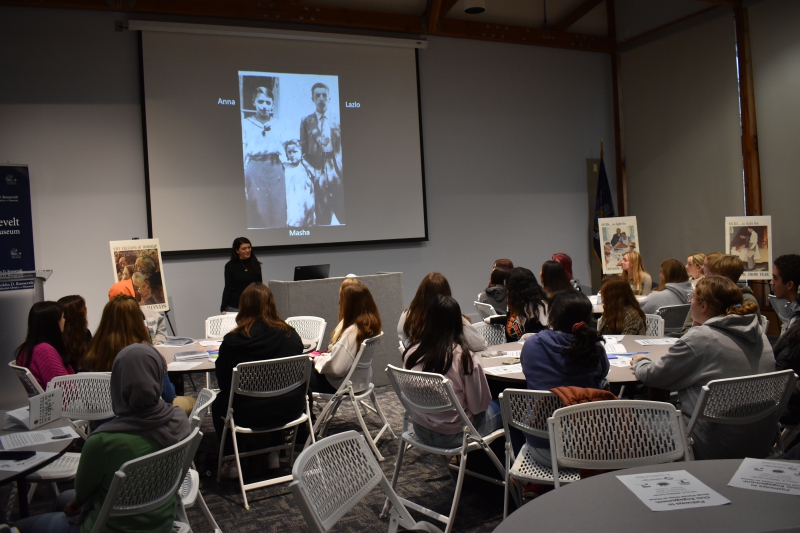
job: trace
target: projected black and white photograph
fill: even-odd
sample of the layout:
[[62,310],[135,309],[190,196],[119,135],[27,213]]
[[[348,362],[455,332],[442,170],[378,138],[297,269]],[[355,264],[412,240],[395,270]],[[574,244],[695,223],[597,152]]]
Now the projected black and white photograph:
[[243,165],[248,229],[300,228],[342,225],[346,224],[342,164],[342,144],[339,105],[338,76],[239,71],[239,80],[242,123]]
[[747,217],[739,216],[737,217],[726,217],[725,221],[726,231],[726,247],[730,255],[734,255],[740,258],[744,266],[744,271],[740,279],[771,279],[773,270],[772,263],[772,256],[770,244],[771,232],[771,216],[753,216]]
[[598,222],[603,250],[603,274],[622,274],[622,260],[625,254],[631,251],[640,251],[638,247],[638,234],[636,217],[616,217],[612,218],[599,218]]

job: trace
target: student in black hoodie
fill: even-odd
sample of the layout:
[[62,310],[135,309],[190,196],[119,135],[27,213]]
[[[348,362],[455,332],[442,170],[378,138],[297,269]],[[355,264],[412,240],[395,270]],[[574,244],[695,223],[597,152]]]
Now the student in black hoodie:
[[[222,435],[231,387],[233,369],[240,363],[295,356],[303,353],[303,343],[297,332],[278,315],[273,295],[267,286],[255,281],[244,290],[239,301],[239,310],[236,317],[237,327],[225,336],[220,347],[215,371],[220,389],[219,400],[212,404],[213,423],[218,436]],[[259,428],[277,427],[295,419],[305,411],[306,389],[298,388],[288,393],[275,398],[263,398],[235,396],[233,406],[237,425]],[[230,462],[223,465],[223,477],[237,477],[238,473]],[[279,452],[272,452],[268,458],[268,466],[278,468]],[[226,438],[224,455],[232,454],[231,439]]]
[[507,313],[507,295],[505,286],[505,282],[508,277],[510,270],[503,267],[495,267],[492,271],[490,278],[490,284],[483,292],[479,294],[479,302],[491,305],[495,310],[496,314],[503,315]]

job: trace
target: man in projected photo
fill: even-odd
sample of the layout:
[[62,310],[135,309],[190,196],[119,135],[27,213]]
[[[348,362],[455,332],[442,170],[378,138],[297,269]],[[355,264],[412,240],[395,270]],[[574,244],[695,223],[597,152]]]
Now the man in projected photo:
[[254,114],[243,120],[242,129],[248,228],[280,228],[286,226],[287,214],[286,195],[284,169],[280,159],[283,148],[278,136],[274,114],[274,99],[272,91],[265,87],[256,87],[253,98]]
[[339,124],[330,119],[328,112],[329,87],[322,83],[315,83],[311,89],[311,96],[315,106],[315,112],[302,119],[300,127],[300,141],[304,160],[313,168],[315,189],[315,212],[317,225],[345,224],[342,172],[341,130]]

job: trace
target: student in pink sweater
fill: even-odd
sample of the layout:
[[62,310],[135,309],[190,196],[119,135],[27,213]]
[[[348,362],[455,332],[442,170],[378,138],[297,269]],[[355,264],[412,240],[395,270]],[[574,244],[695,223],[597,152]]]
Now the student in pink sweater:
[[[492,400],[487,380],[480,362],[480,357],[467,348],[460,307],[452,297],[439,295],[432,300],[426,311],[426,320],[418,343],[407,349],[404,355],[404,368],[413,370],[440,374],[450,380],[456,397],[477,431],[484,436],[502,427],[499,403]],[[429,445],[446,448],[455,448],[462,445],[464,426],[455,410],[444,413],[430,413],[412,412],[415,433],[420,440]]]
[[56,302],[48,301],[34,303],[29,312],[26,340],[15,351],[17,365],[27,367],[44,390],[50,380],[57,376],[76,374],[69,362],[62,336],[65,320],[62,306]]

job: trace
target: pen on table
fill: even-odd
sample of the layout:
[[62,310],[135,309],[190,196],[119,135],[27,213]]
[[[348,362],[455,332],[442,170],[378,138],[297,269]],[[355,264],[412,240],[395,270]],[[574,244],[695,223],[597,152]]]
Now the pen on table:
[[643,351],[641,352],[634,352],[618,353],[613,355],[617,355],[628,356],[641,355],[647,355],[651,353],[647,351]]

